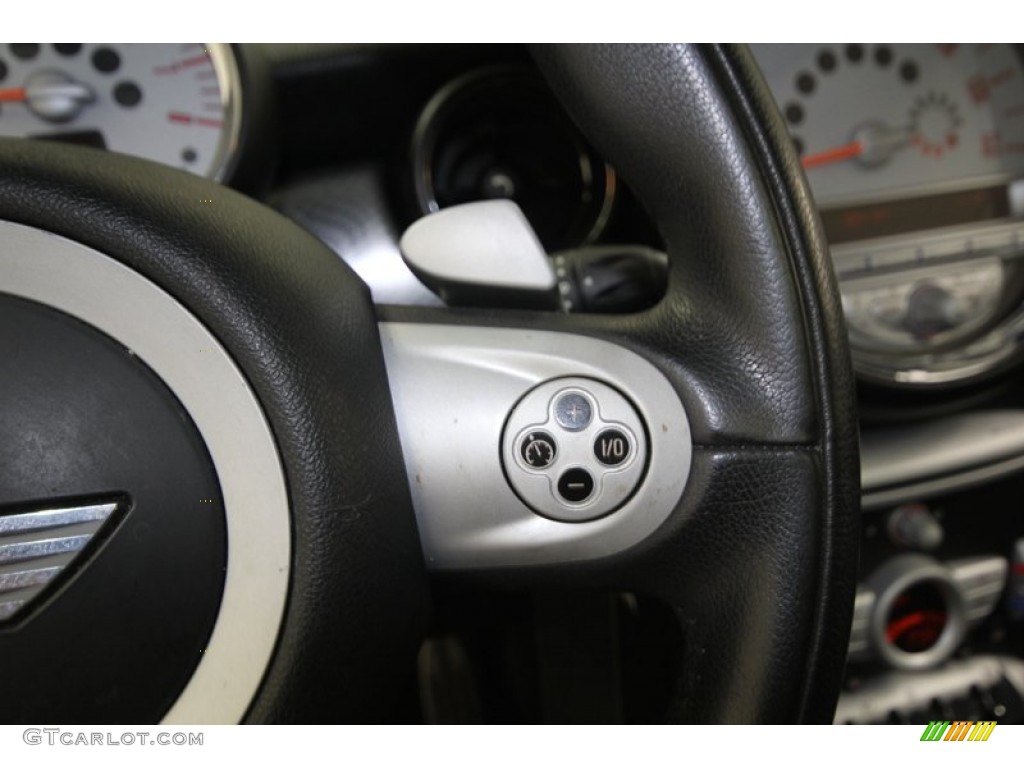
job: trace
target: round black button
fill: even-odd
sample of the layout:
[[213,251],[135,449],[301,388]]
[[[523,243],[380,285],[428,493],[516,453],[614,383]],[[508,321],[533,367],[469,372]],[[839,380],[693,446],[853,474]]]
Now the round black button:
[[617,429],[606,429],[599,434],[594,443],[594,454],[598,461],[607,466],[617,466],[625,461],[630,456],[630,441],[625,433]]
[[590,473],[581,468],[571,468],[564,472],[558,481],[557,487],[560,495],[567,501],[571,503],[579,503],[589,498],[594,489],[594,480]]
[[550,466],[554,461],[557,450],[554,440],[545,432],[530,432],[522,441],[520,451],[522,458],[529,466],[540,469]]

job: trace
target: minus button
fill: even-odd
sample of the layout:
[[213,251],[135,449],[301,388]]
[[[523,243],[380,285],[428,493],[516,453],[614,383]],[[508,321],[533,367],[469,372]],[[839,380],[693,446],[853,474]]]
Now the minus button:
[[594,489],[594,479],[588,471],[579,467],[567,469],[560,477],[557,484],[558,492],[563,499],[570,503],[581,503],[590,497]]

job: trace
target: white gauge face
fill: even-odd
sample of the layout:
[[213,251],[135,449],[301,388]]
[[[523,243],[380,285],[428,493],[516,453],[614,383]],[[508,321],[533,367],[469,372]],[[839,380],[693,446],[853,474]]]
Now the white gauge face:
[[1024,174],[1024,71],[1020,57],[1010,45],[899,44],[895,45],[824,44],[780,45],[763,44],[751,46],[780,106],[819,205],[825,208],[899,194],[1002,181]]
[[225,180],[237,150],[240,114],[238,70],[229,45],[194,43],[182,44],[0,44],[0,136],[41,138],[96,146],[141,157],[219,180]]

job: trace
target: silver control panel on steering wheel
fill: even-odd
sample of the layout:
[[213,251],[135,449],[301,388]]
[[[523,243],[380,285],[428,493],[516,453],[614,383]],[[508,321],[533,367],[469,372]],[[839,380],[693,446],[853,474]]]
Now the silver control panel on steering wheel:
[[580,378],[550,380],[528,392],[511,412],[502,440],[502,458],[509,483],[522,500],[536,512],[557,520],[572,522],[591,520],[613,512],[632,496],[643,477],[647,458],[646,430],[636,410],[620,392],[599,381]]
[[382,322],[380,331],[410,490],[427,567],[436,571],[585,561],[616,554],[648,538],[677,509],[689,475],[693,449],[689,423],[678,394],[660,370],[639,355],[617,344],[580,335],[533,330]]

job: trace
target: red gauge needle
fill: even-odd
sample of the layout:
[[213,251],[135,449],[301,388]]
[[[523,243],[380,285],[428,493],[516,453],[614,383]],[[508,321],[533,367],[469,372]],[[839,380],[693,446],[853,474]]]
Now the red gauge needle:
[[37,117],[50,122],[65,122],[77,116],[85,106],[95,102],[96,98],[94,89],[87,84],[73,80],[69,76],[59,72],[46,70],[33,74],[23,87],[0,89],[0,103],[23,102]]
[[18,102],[27,100],[27,91],[23,88],[9,88],[7,89],[0,89],[0,102]]
[[803,168],[807,170],[820,166],[852,159],[861,156],[868,146],[862,141],[855,141],[850,143],[832,148],[810,155],[805,156],[802,160]]

